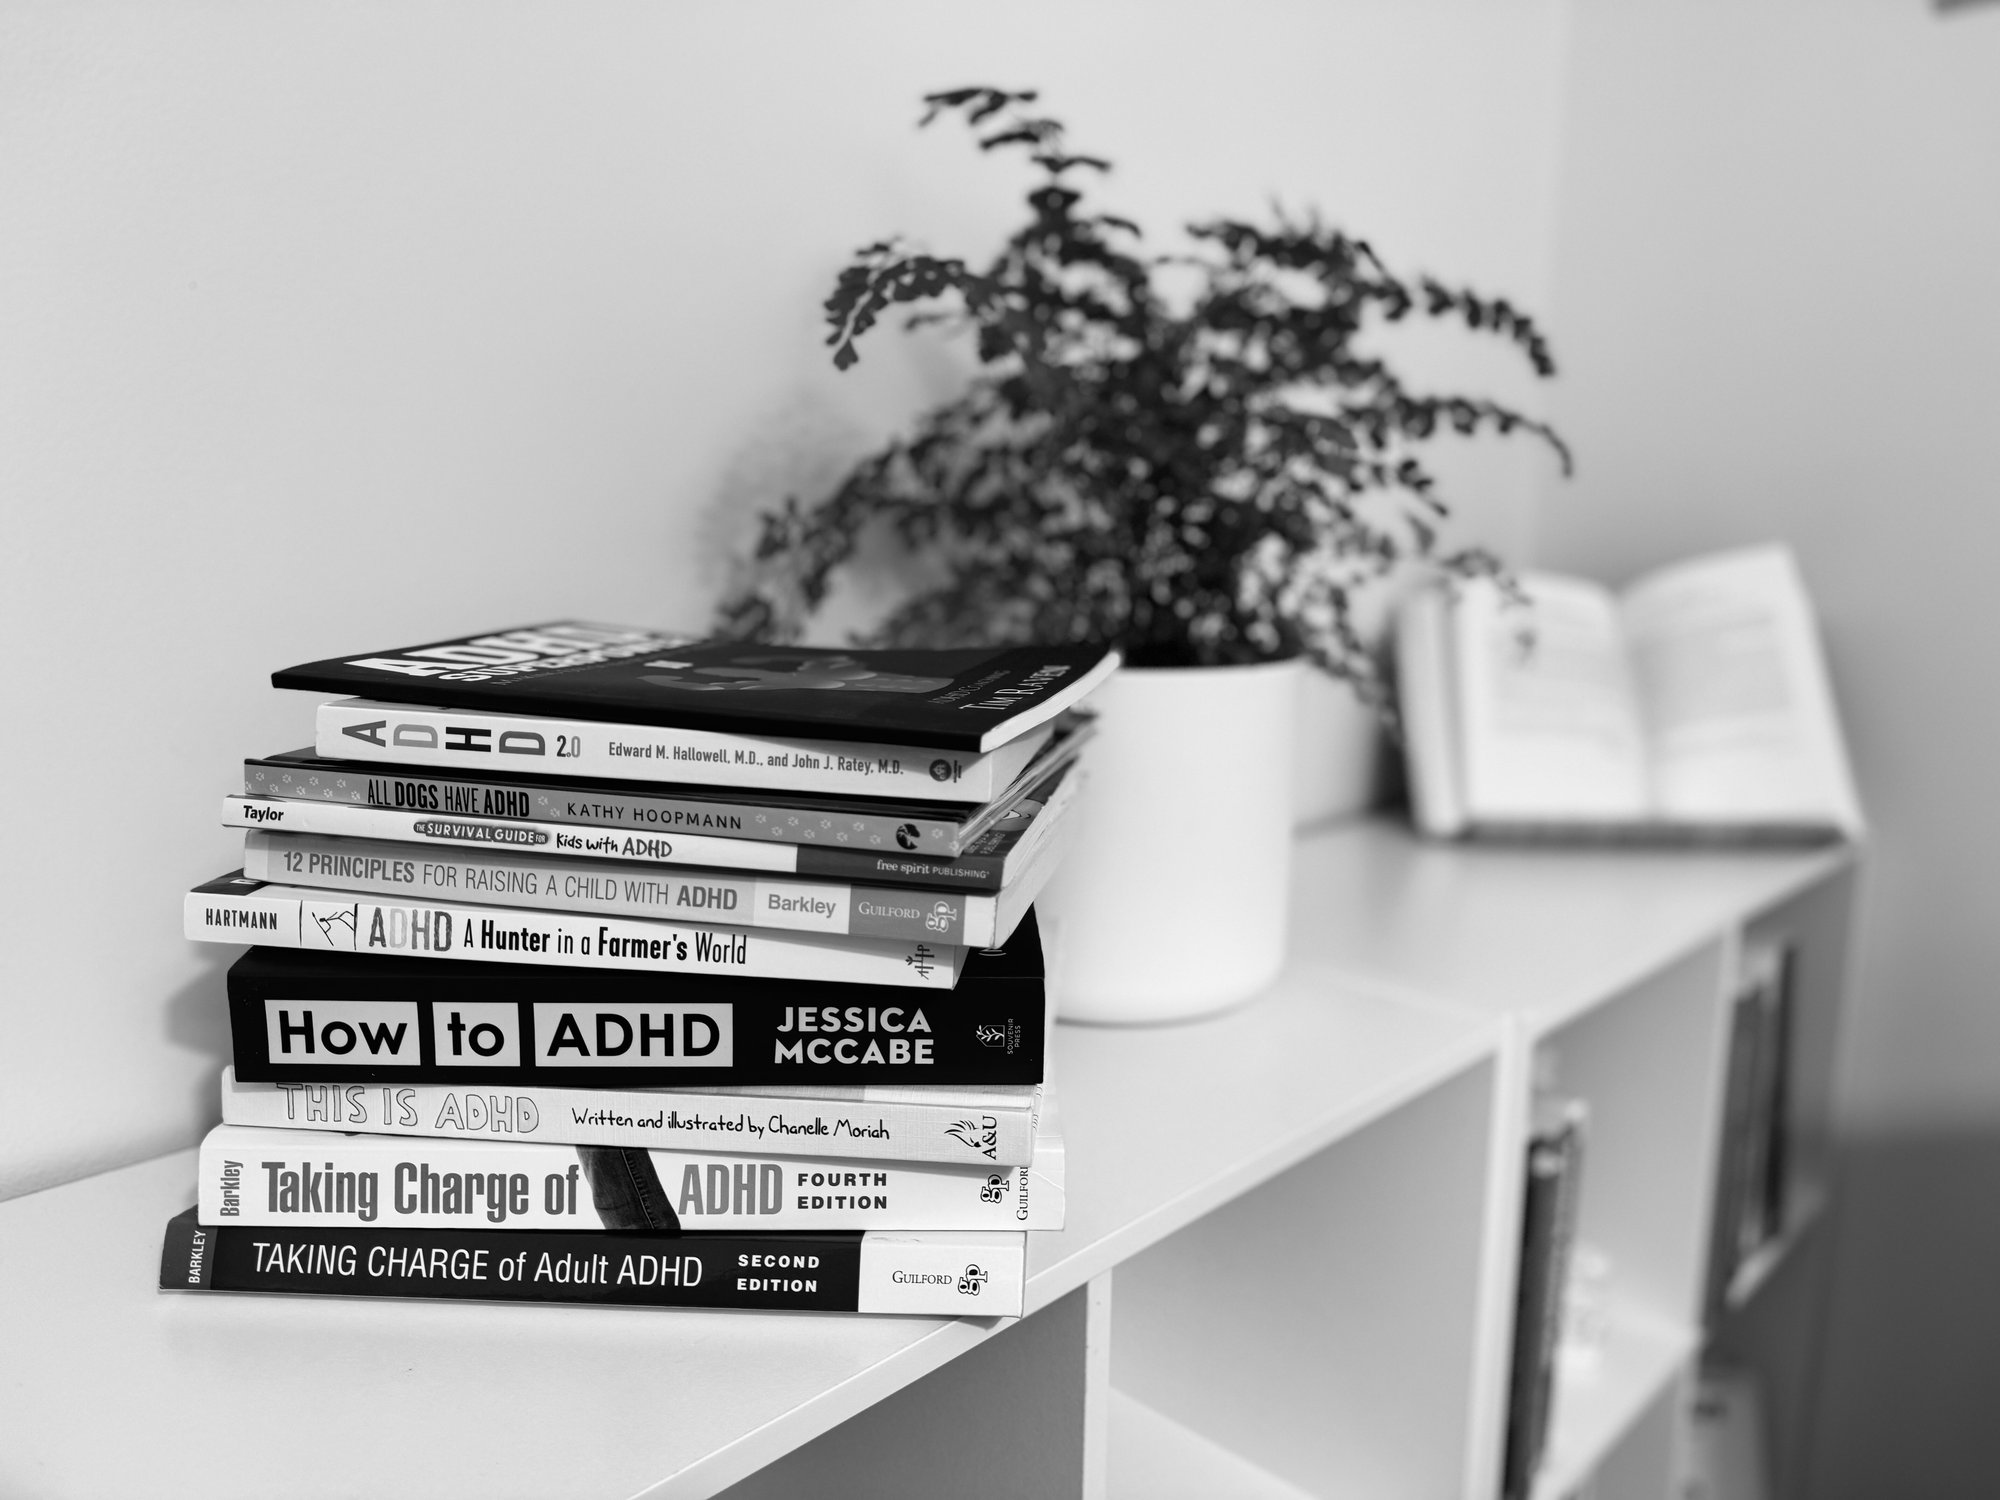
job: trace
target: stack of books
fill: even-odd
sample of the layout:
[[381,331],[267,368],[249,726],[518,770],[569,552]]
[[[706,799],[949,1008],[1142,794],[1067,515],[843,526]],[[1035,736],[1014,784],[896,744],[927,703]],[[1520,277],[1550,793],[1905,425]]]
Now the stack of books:
[[320,705],[314,749],[250,760],[223,817],[246,831],[244,867],[187,895],[190,938],[255,944],[227,974],[234,1063],[222,1076],[223,1120],[200,1150],[198,1201],[167,1228],[163,1288],[937,1314],[1019,1314],[1028,1231],[1062,1225],[1063,1151],[1046,1070],[1049,1018],[1034,900],[1068,843],[1090,725],[1075,709],[1117,666],[1116,654],[1089,647],[859,653],[698,643],[645,631],[562,622],[305,665],[273,675],[276,686],[366,694]]

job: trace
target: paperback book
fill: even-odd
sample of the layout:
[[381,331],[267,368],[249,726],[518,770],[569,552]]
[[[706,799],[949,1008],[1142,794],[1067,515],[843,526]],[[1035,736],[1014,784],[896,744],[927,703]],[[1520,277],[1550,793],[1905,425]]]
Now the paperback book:
[[578,975],[576,970],[253,947],[230,967],[227,984],[236,1074],[247,1081],[464,1083],[495,1086],[535,1083],[581,1087],[900,1085],[1028,1085],[1044,1079],[1049,1017],[1038,933],[1031,913],[1003,950],[969,950],[961,983],[950,995],[931,998],[902,987],[687,975],[668,982],[636,970]]
[[1752,939],[1743,945],[1731,1008],[1730,1038],[1707,1284],[1707,1314],[1712,1320],[1746,1290],[1742,1284],[1772,1248],[1781,1244],[1789,1226],[1791,1175],[1790,1074],[1796,979],[1796,952],[1788,943]]
[[[772,844],[809,854],[824,848],[910,853],[938,859],[955,859],[1078,753],[1094,731],[1087,717],[1069,716],[1016,780],[994,800],[983,804],[851,798],[832,808],[823,798],[764,792],[751,797],[716,789],[561,777],[516,776],[483,767],[453,776],[413,766],[359,766],[306,749],[244,760],[245,797],[389,811],[422,818],[518,821],[614,829],[635,834],[697,837]],[[758,867],[819,875],[827,871],[780,861]]]
[[943,859],[889,849],[820,843],[810,828],[793,844],[738,837],[593,827],[533,820],[461,816],[336,801],[240,797],[225,797],[222,820],[225,826],[337,837],[374,839],[433,848],[461,848],[641,864],[746,870],[866,883],[991,892],[1019,883],[1024,871],[1061,827],[1081,780],[1081,769],[1065,761],[1009,806],[992,825],[966,843],[962,856]]
[[501,1226],[545,1230],[1012,1230],[1061,1228],[1063,1220],[1063,1149],[1059,1138],[1038,1136],[1031,1165],[1013,1168],[789,1157],[742,1153],[394,1137],[224,1125],[211,1129],[199,1151],[197,1212],[202,1223],[277,1226],[356,1224],[425,1228]]
[[563,621],[303,664],[274,673],[273,686],[363,695],[378,701],[754,736],[800,736],[934,748],[980,756],[1050,722],[1105,680],[1118,665],[1118,654],[1100,646],[1063,646],[877,651],[770,646],[728,641],[703,641],[640,629]]
[[987,802],[999,797],[1040,753],[1052,731],[1045,726],[983,752],[955,751],[909,744],[744,734],[701,728],[634,726],[568,718],[343,698],[317,710],[315,749],[319,755],[360,763],[461,769],[499,765],[526,773],[649,782],[675,782],[810,795],[886,797],[945,803]]
[[1009,1167],[1031,1166],[1041,1106],[1041,1090],[1031,1086],[1004,1092],[830,1087],[809,1091],[572,1089],[542,1086],[368,1085],[347,1082],[263,1084],[242,1082],[227,1068],[221,1081],[223,1123],[282,1130],[346,1130],[378,1134],[720,1152]]
[[316,950],[492,962],[527,962],[588,970],[639,970],[657,974],[741,975],[763,978],[877,984],[940,992],[953,988],[963,953],[952,944],[859,937],[834,938],[765,928],[753,929],[391,898],[348,898],[303,887],[267,883],[236,872],[197,887],[184,900],[184,933],[190,940],[256,944]]
[[341,1225],[273,1228],[203,1224],[192,1206],[168,1222],[162,1248],[160,1287],[172,1291],[228,1291],[349,1296],[960,1316],[1019,1316],[1023,1310],[1026,1236],[1019,1232],[864,1232],[659,1234],[482,1229],[416,1229]]
[[719,923],[843,937],[865,937],[995,948],[1007,940],[1061,857],[1060,842],[1048,843],[1014,886],[993,894],[911,890],[768,875],[744,877],[709,870],[446,848],[418,849],[396,842],[257,830],[245,835],[243,874],[248,878],[302,887],[603,916]]
[[1510,1366],[1501,1493],[1503,1500],[1527,1500],[1547,1444],[1553,1408],[1555,1370],[1560,1344],[1563,1304],[1576,1228],[1587,1109],[1581,1101],[1549,1101],[1544,1102],[1528,1144],[1515,1322]]

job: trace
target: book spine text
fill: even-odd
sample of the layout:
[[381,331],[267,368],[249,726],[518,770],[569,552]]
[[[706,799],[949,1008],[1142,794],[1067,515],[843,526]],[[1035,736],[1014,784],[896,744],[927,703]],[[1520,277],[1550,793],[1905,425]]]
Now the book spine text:
[[819,794],[908,798],[921,801],[989,802],[1005,788],[996,782],[992,757],[914,747],[857,742],[782,739],[711,731],[343,700],[319,707],[315,751],[322,756],[365,762],[451,769],[497,764],[514,773],[530,772],[622,780],[662,781]]

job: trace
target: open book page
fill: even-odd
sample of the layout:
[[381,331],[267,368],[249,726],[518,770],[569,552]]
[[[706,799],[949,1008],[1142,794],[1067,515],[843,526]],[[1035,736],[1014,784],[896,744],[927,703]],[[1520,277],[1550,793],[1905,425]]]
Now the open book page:
[[1644,739],[1617,604],[1605,590],[1580,580],[1530,574],[1520,577],[1532,607],[1511,606],[1497,586],[1482,579],[1460,587],[1449,654],[1457,667],[1457,695],[1466,809],[1474,823],[1636,821],[1649,812],[1649,780]]
[[1789,549],[1771,546],[1737,551],[1670,567],[1646,576],[1625,590],[1621,609],[1653,760],[1653,803],[1661,816],[1680,823],[1834,826],[1851,835],[1860,832],[1861,816],[1810,604]]

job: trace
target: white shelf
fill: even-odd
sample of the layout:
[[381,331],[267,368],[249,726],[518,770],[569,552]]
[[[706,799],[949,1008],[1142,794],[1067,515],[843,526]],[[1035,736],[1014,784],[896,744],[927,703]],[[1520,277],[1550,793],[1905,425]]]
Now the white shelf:
[[1297,963],[1257,1002],[1227,1015],[1187,1025],[1150,1028],[1058,1027],[1054,1069],[1069,1149],[1066,1228],[1029,1238],[1028,1311],[1034,1311],[1245,1191],[1380,1118],[1495,1052],[1501,1032],[1483,1018],[1409,1005],[1350,988],[1336,971]]
[[[492,1497],[500,1473],[510,1493],[546,1498],[711,1495],[968,1350],[1005,1322],[174,1294],[155,1291],[163,1225],[193,1199],[192,1153],[185,1152],[0,1205],[0,1348],[7,1350],[7,1388],[0,1390],[0,1494],[259,1497],[299,1483],[301,1449],[312,1450],[312,1482],[328,1494]],[[1253,1005],[1202,1024],[1137,1031],[1058,1027],[1055,1060],[1068,1153],[1069,1228],[1030,1238],[1029,1309],[1045,1307],[1090,1278],[1495,1052],[1500,1029],[1483,1019],[1348,991],[1336,973],[1300,962]],[[85,1396],[95,1409],[121,1413],[119,1442],[75,1441],[76,1409]]]
[[1615,1307],[1609,1311],[1603,1346],[1591,1366],[1579,1369],[1559,1363],[1549,1441],[1532,1489],[1533,1500],[1562,1500],[1586,1480],[1639,1418],[1688,1367],[1700,1340],[1696,1332],[1633,1307]]
[[1312,1500],[1310,1494],[1114,1388],[1110,1390],[1110,1455],[1109,1494],[1112,1500]]
[[[1823,956],[1836,936],[1848,851],[1744,854],[1427,847],[1395,827],[1367,823],[1314,834],[1299,845],[1291,963],[1271,991],[1230,1016],[1157,1029],[1058,1028],[1053,1059],[1068,1147],[1068,1228],[1029,1237],[1028,1322],[168,1294],[155,1291],[162,1228],[194,1195],[191,1151],[0,1205],[0,1494],[44,1497],[346,1495],[590,1500],[708,1496],[748,1478],[743,1495],[1009,1495],[1033,1488],[1007,1467],[1009,1448],[1039,1448],[1039,1474],[1128,1496],[1353,1494],[1490,1500],[1497,1468],[1531,1049],[1552,1048],[1577,1089],[1598,1097],[1579,1231],[1608,1248],[1627,1295],[1596,1373],[1561,1381],[1540,1500],[1564,1493],[1608,1462],[1660,1467],[1633,1432],[1692,1359],[1725,1003],[1716,976],[1745,922],[1814,921],[1809,947]],[[985,1471],[965,1473],[957,1434],[974,1426],[998,1436]]]
[[1387,991],[1516,1018],[1535,1035],[1561,1025],[1761,912],[1854,863],[1855,851],[1846,845],[1802,850],[1592,849],[1427,843],[1386,820],[1366,820],[1334,828],[1298,845],[1294,894],[1295,942],[1301,957],[1328,962],[1352,982],[1371,982]]

